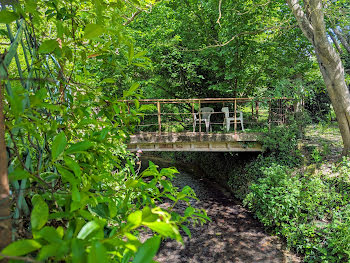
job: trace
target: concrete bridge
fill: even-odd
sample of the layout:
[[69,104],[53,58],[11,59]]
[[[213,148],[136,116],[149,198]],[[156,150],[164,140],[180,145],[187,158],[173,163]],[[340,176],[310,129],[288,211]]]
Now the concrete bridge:
[[141,133],[131,136],[128,148],[131,151],[141,150],[145,152],[150,151],[176,151],[187,152],[191,151],[194,152],[198,151],[205,152],[261,152],[262,148],[261,144],[258,140],[259,138],[258,133],[240,133],[236,134],[230,133],[195,133],[191,132],[177,133],[162,133],[160,134],[155,132],[153,133]]
[[145,109],[140,114],[141,123],[138,124],[134,135],[131,136],[127,147],[131,151],[141,150],[147,152],[155,151],[218,152],[261,152],[262,148],[261,135],[273,125],[283,125],[287,123],[287,119],[290,113],[293,113],[294,105],[294,101],[287,98],[266,98],[262,99],[248,98],[207,98],[203,99],[153,99],[139,100],[137,108],[134,101],[126,101],[127,109],[128,113],[136,112],[141,109]]

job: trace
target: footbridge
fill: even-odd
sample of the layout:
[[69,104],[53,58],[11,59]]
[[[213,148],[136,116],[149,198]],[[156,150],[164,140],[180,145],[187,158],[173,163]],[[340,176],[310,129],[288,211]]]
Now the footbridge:
[[294,99],[283,98],[203,98],[201,99],[147,99],[135,101],[125,101],[128,113],[139,115],[141,121],[137,123],[135,133],[130,138],[128,145],[129,151],[155,151],[232,152],[262,152],[262,135],[268,131],[272,125],[286,125],[290,115],[294,113],[295,105]]

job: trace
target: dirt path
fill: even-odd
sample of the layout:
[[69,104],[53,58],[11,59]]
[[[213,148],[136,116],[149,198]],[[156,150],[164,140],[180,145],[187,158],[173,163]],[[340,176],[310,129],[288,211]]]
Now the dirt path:
[[[284,250],[283,243],[277,237],[271,236],[265,233],[261,224],[244,208],[236,201],[228,196],[229,194],[221,191],[211,183],[192,177],[185,173],[181,173],[174,184],[181,188],[186,185],[191,186],[195,191],[200,199],[200,201],[194,203],[194,206],[207,209],[208,215],[213,221],[201,226],[191,227],[192,238],[184,237],[184,246],[172,240],[163,242],[160,250],[156,258],[157,261],[170,263],[185,262],[197,263],[222,262],[228,263],[233,262],[267,262],[271,263],[276,262],[300,262],[300,259]],[[181,205],[178,209],[182,209]]]

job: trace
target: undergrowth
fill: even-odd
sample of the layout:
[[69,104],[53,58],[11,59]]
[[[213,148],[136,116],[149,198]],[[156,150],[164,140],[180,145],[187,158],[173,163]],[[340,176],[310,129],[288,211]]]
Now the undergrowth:
[[[273,129],[266,141],[267,154],[259,156],[256,160],[248,164],[245,168],[245,175],[241,180],[247,179],[250,183],[245,190],[238,193],[239,198],[244,199],[244,203],[266,227],[269,231],[282,237],[286,240],[287,246],[303,256],[305,262],[350,262],[350,178],[350,158],[345,158],[336,165],[332,166],[330,173],[324,174],[314,169],[304,169],[300,166],[302,158],[297,146],[297,134],[295,129]],[[313,152],[309,161],[318,163],[323,160],[318,157],[317,153]]]
[[313,174],[297,174],[293,176],[290,171],[284,166],[275,164],[268,168],[263,168],[263,176],[255,183],[251,185],[249,193],[244,200],[244,204],[248,206],[262,223],[273,232],[285,238],[289,247],[294,248],[297,252],[305,255],[305,262],[350,262],[350,216],[349,193],[350,188],[349,175],[349,170],[345,170],[344,167],[348,167],[350,163],[350,159],[345,159],[338,168],[333,168],[339,175],[333,178],[327,178],[321,174],[317,173]]

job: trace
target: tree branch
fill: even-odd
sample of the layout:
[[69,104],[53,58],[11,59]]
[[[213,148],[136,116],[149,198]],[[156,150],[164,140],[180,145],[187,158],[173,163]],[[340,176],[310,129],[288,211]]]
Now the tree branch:
[[144,11],[140,9],[138,10],[134,13],[133,13],[131,17],[127,19],[128,20],[124,23],[122,24],[125,26],[129,24],[142,12]]
[[239,37],[243,35],[255,35],[266,31],[278,29],[288,29],[296,27],[294,26],[287,26],[283,27],[279,26],[274,26],[270,27],[267,27],[259,30],[251,31],[247,31],[241,32],[235,35],[230,39],[222,43],[218,43],[220,44],[206,46],[202,48],[198,49],[186,50],[188,49],[183,49],[183,51],[188,51],[192,52],[197,51],[202,51],[207,49],[212,48],[222,47],[227,45],[234,40]]
[[222,0],[219,0],[218,11],[219,9],[219,16],[216,22],[217,23],[218,23],[221,28],[220,20],[222,16],[221,8]]
[[29,262],[40,263],[40,261],[38,261],[32,258],[28,257],[22,257],[14,256],[10,256],[0,253],[0,256],[7,259],[20,260],[18,261]]
[[350,43],[348,43],[346,39],[340,31],[340,30],[335,27],[333,30],[333,31],[336,35],[337,37],[340,41],[344,47],[347,51],[348,52],[350,53]]
[[304,34],[309,40],[312,43],[314,43],[314,31],[313,27],[308,19],[301,6],[299,3],[299,0],[287,0],[287,2],[294,15],[297,20],[298,23]]
[[331,38],[337,50],[340,55],[344,52],[343,51],[339,45],[337,40],[335,38],[333,34],[334,33],[330,31],[329,34],[329,35]]

